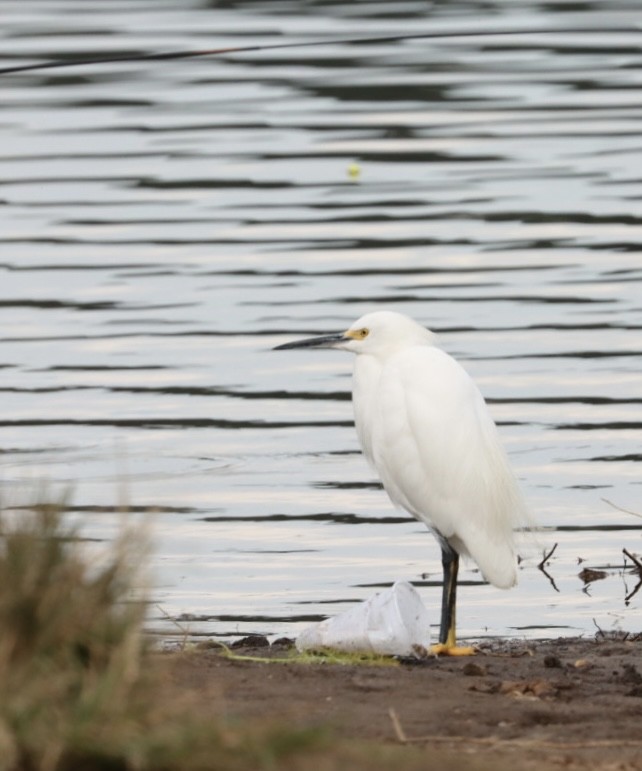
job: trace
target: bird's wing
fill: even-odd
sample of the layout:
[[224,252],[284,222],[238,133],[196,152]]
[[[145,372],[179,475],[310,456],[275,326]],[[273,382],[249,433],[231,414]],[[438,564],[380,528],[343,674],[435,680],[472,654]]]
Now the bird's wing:
[[516,482],[498,438],[497,430],[479,390],[464,369],[446,353],[436,347],[419,346],[397,353],[387,361],[379,380],[378,393],[379,410],[374,417],[374,461],[385,488],[393,501],[438,531],[458,552],[470,555],[478,565],[486,579],[499,586],[512,586],[516,580],[513,528],[523,519],[524,507]]

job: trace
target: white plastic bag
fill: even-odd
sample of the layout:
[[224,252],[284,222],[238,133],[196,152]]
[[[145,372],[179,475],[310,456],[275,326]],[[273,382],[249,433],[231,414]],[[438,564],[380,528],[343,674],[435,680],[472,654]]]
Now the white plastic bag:
[[393,586],[339,615],[325,620],[303,630],[295,642],[299,651],[329,649],[345,652],[355,652],[405,656],[417,655],[419,649],[427,649],[430,644],[430,633],[428,613],[418,593],[409,582],[396,582]]

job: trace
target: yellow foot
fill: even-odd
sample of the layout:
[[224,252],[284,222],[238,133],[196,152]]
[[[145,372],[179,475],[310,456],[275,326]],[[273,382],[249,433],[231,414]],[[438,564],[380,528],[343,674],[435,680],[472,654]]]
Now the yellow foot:
[[430,646],[430,651],[433,655],[462,656],[471,656],[476,654],[476,648],[469,646],[459,646],[439,643]]

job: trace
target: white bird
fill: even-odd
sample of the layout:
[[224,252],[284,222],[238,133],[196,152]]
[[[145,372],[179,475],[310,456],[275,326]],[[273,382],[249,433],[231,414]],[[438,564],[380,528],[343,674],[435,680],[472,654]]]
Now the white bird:
[[365,314],[345,332],[279,345],[278,349],[301,348],[328,348],[346,350],[356,354],[353,375],[353,406],[357,433],[364,455],[377,472],[391,501],[427,525],[440,543],[444,576],[439,645],[434,647],[438,653],[467,654],[473,649],[456,647],[456,595],[459,555],[472,558],[486,580],[497,587],[510,588],[517,583],[516,528],[529,522],[526,507],[486,404],[473,380],[458,362],[437,346],[434,334],[411,319],[399,313],[385,311]]

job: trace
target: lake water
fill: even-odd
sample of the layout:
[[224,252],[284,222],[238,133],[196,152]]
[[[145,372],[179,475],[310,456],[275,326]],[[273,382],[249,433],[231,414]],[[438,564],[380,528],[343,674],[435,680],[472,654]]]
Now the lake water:
[[[439,334],[441,345],[464,364],[484,392],[541,531],[524,551],[519,587],[507,593],[483,584],[473,564],[461,569],[459,625],[462,636],[548,637],[617,629],[639,631],[642,594],[621,549],[642,553],[642,97],[642,12],[637,0],[538,2],[262,2],[3,0],[0,67],[47,59],[459,30],[591,28],[595,31],[291,48],[180,61],[115,63],[0,76],[0,476],[5,500],[16,501],[47,479],[52,490],[73,487],[72,518],[90,539],[112,538],[122,504],[147,515],[153,529],[155,586],[149,627],[163,636],[185,629],[193,635],[294,634],[310,621],[336,613],[398,579],[414,581],[438,625],[441,572],[438,547],[424,526],[393,509],[358,450],[350,403],[350,356],[336,352],[271,352],[271,346],[301,336],[342,330],[365,311],[383,307],[407,313]],[[556,586],[536,567],[543,551],[558,543],[547,569]],[[578,574],[587,566],[606,575],[586,586]]]

